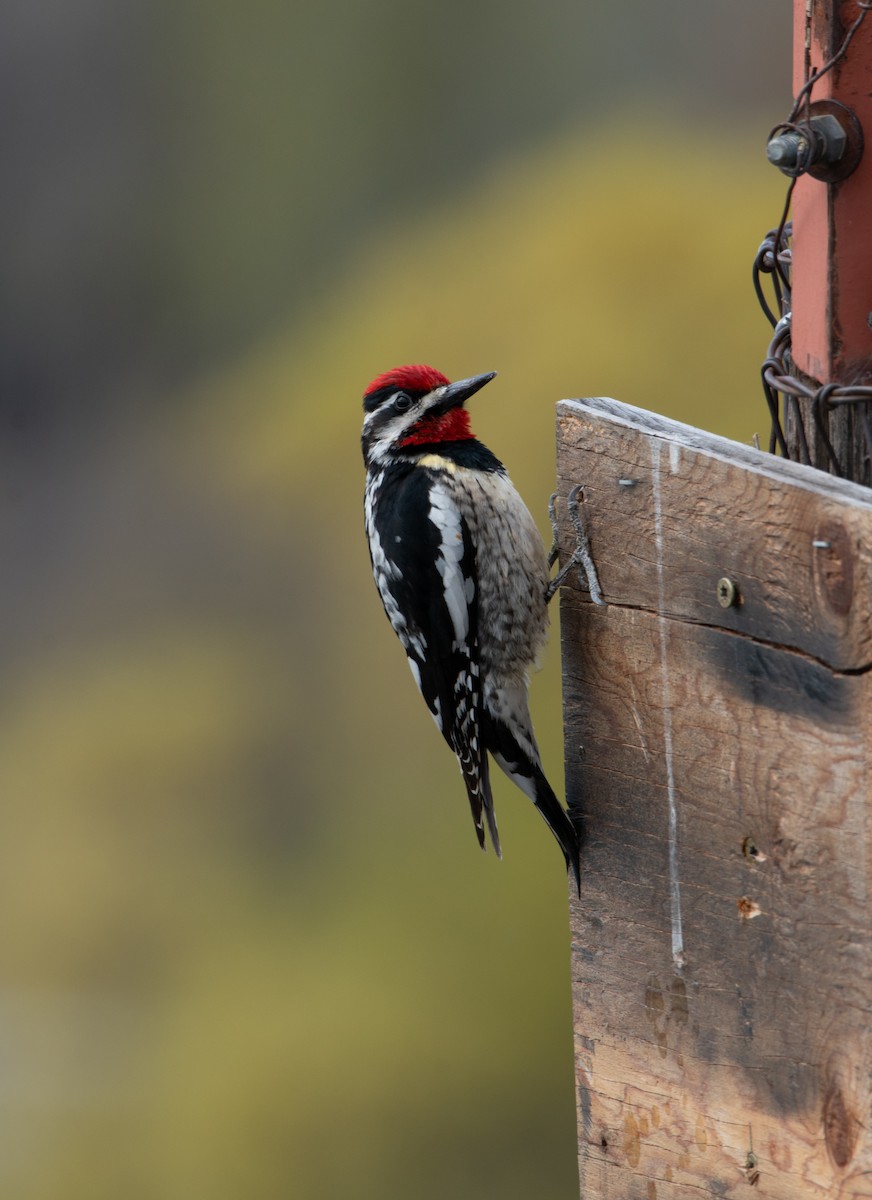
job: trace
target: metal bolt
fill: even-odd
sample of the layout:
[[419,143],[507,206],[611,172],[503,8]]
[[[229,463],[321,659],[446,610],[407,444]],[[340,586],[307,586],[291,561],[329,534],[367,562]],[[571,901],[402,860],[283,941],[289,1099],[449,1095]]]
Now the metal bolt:
[[794,178],[807,173],[816,179],[828,182],[837,182],[845,178],[855,170],[863,154],[863,135],[855,113],[839,102],[831,100],[816,101],[809,107],[806,119],[776,126],[766,148],[767,158],[784,174]]
[[738,602],[738,589],[735,583],[727,577],[722,577],[718,582],[716,591],[718,602],[722,608],[726,609],[734,605]]
[[808,140],[798,132],[788,131],[772,138],[767,144],[766,152],[769,162],[784,173],[790,175],[801,172],[800,164],[806,156],[808,147]]
[[785,174],[793,177],[809,172],[814,166],[833,167],[842,159],[847,143],[847,135],[836,117],[829,113],[814,116],[791,129],[786,129],[769,140],[766,151],[768,160]]

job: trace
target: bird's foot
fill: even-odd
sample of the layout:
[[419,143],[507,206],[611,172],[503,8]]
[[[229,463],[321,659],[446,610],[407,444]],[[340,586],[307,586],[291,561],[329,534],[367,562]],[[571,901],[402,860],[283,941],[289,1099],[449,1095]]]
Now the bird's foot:
[[[599,605],[605,604],[581,513],[582,487],[577,484],[570,492],[567,498],[568,513],[576,536],[576,547],[571,557],[546,588],[546,602],[550,602],[573,568],[578,566],[580,587],[589,593],[592,602]],[[559,553],[556,508],[557,493],[553,493],[549,502],[549,513],[553,534],[553,542],[548,558],[549,567],[554,565]]]

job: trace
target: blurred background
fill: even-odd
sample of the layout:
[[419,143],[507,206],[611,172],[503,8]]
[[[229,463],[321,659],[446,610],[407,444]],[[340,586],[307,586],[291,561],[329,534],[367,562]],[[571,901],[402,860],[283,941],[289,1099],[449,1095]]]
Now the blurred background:
[[[360,394],[373,375],[400,362],[428,361],[455,378],[497,368],[501,378],[472,404],[477,432],[505,461],[544,529],[554,470],[554,404],[561,397],[606,394],[747,441],[768,426],[757,378],[769,334],[751,291],[752,256],[780,213],[784,187],[763,156],[766,132],[789,108],[790,7],[782,2],[445,0],[411,5],[394,0],[7,0],[0,14],[2,317],[0,321],[0,653],[0,1194],[22,1200],[368,1198],[570,1200],[577,1192],[566,890],[562,858],[532,808],[502,779],[495,781],[505,861],[478,851],[457,769],[419,699],[370,579],[361,521]],[[547,772],[562,792],[558,631],[532,699]]]

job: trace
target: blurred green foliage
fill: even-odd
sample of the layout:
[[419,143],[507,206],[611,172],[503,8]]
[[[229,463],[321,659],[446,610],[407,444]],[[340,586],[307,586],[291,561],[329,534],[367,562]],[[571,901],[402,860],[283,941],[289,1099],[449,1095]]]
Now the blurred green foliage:
[[[472,407],[475,428],[505,461],[542,525],[553,476],[554,401],[567,395],[606,394],[746,440],[764,423],[756,376],[767,336],[750,288],[750,262],[782,194],[753,147],[725,129],[705,145],[692,127],[664,141],[655,121],[566,136],[503,164],[435,208],[368,242],[336,287],[268,346],[222,371],[145,426],[112,440],[98,465],[86,539],[73,546],[63,595],[33,594],[38,634],[7,674],[0,731],[0,905],[6,916],[2,955],[0,1193],[22,1200],[370,1198],[566,1200],[577,1193],[565,885],[561,858],[542,823],[511,785],[495,781],[506,861],[479,853],[455,765],[419,700],[370,580],[360,516],[359,397],[371,376],[401,361],[428,361],[455,377],[498,368],[501,377]],[[559,661],[554,637],[545,673],[534,683],[533,708],[547,770],[560,791]]]

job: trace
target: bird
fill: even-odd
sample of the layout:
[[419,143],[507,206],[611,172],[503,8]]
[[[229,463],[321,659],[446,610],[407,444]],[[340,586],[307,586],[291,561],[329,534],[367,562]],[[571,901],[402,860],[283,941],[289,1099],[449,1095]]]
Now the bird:
[[554,835],[580,893],[580,829],[562,806],[544,773],[528,707],[528,685],[547,638],[550,562],[536,524],[499,459],[473,434],[466,403],[497,375],[493,371],[452,382],[435,368],[421,364],[396,367],[377,376],[364,391],[361,443],[366,472],[364,516],[373,575],[386,614],[405,651],[411,673],[438,728],[459,763],[479,844],[486,851],[486,828],[496,857],[502,857],[490,779],[490,758],[533,803]]

